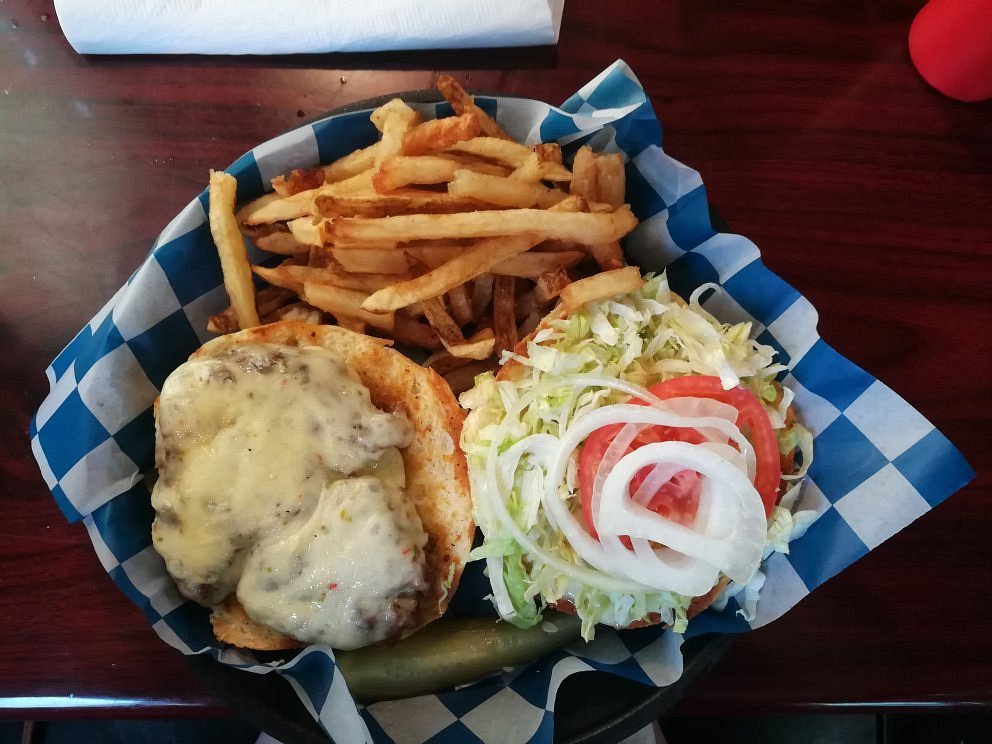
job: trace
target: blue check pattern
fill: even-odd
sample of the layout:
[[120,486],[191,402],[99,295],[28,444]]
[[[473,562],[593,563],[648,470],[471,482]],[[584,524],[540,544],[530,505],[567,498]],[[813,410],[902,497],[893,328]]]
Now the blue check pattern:
[[[355,705],[328,648],[312,646],[288,661],[263,663],[250,653],[218,646],[212,635],[205,610],[179,596],[150,540],[151,508],[147,476],[153,469],[154,424],[151,406],[166,376],[206,339],[206,318],[226,306],[219,263],[208,231],[203,192],[172,221],[130,280],[52,362],[46,373],[52,389],[30,424],[31,446],[48,487],[69,521],[82,521],[108,574],[145,615],[162,639],[186,654],[208,653],[224,663],[256,673],[278,673],[288,679],[314,717],[339,744],[368,741],[405,742],[552,741],[555,694],[563,677],[580,670],[604,670],[649,684],[667,684],[679,675],[679,639],[653,628],[617,633],[601,629],[594,644],[559,651],[528,666],[455,691],[361,708]],[[527,142],[558,141],[568,156],[585,143],[600,151],[621,153],[626,163],[629,200],[641,223],[625,243],[629,258],[646,270],[667,270],[673,287],[685,296],[705,281],[720,284],[725,291],[708,296],[703,305],[726,321],[750,320],[760,341],[773,345],[789,369],[783,381],[796,392],[796,407],[815,436],[816,458],[802,493],[801,505],[821,515],[787,555],[775,554],[765,565],[767,580],[755,620],[746,623],[733,599],[722,613],[710,610],[694,620],[688,634],[743,631],[775,620],[810,592],[963,486],[975,475],[954,446],[921,415],[886,386],[836,352],[816,334],[817,313],[804,297],[762,265],[758,248],[742,236],[716,233],[710,223],[705,188],[699,174],[663,152],[661,126],[638,80],[619,60],[557,108],[521,98],[478,99],[512,135]],[[377,138],[366,111],[331,117],[280,136],[244,155],[227,170],[238,178],[240,201],[263,195],[270,178],[291,168],[329,162]],[[478,565],[471,565],[453,604],[452,614],[490,613],[487,583]],[[446,103],[417,106],[428,117],[451,113]]]

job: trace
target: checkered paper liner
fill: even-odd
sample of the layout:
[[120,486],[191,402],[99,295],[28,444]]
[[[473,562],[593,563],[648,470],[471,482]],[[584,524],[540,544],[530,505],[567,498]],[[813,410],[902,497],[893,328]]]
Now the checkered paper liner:
[[[600,627],[595,641],[561,650],[526,666],[457,690],[357,708],[328,648],[312,645],[287,662],[261,662],[248,652],[220,647],[212,636],[206,610],[180,596],[150,541],[152,513],[147,475],[153,471],[154,427],[152,404],[167,375],[207,339],[206,318],[227,305],[219,263],[206,220],[207,195],[204,191],[168,225],[137,272],[56,358],[46,372],[52,388],[30,425],[31,445],[45,480],[67,518],[84,522],[103,566],[122,591],[141,608],[159,637],[186,654],[208,653],[223,663],[253,672],[284,675],[318,723],[340,744],[368,741],[402,742],[551,741],[556,692],[563,678],[575,672],[600,669],[658,687],[681,676],[681,638],[653,627],[619,633]],[[626,161],[628,198],[641,223],[625,242],[628,257],[647,271],[667,268],[672,287],[685,297],[702,282],[717,282],[726,291],[712,294],[703,304],[724,322],[753,321],[757,340],[773,346],[788,369],[783,382],[795,391],[798,414],[814,434],[815,457],[798,508],[815,510],[820,517],[786,554],[774,554],[763,567],[767,577],[754,619],[748,623],[732,599],[723,611],[708,610],[693,621],[687,634],[747,631],[776,619],[813,590],[966,484],[975,474],[952,444],[921,415],[885,385],[838,354],[816,335],[817,313],[808,301],[763,265],[757,247],[746,238],[712,230],[703,182],[697,172],[664,154],[660,123],[633,72],[618,60],[559,107],[520,98],[478,98],[478,102],[515,138],[530,143],[558,141],[567,154],[588,142],[597,151],[620,152]],[[226,169],[238,178],[238,203],[263,195],[272,176],[330,161],[377,139],[367,110],[333,116],[292,131],[254,148]],[[478,564],[471,565],[451,608],[452,614],[493,613],[484,598],[489,589]],[[415,104],[426,117],[450,115],[449,104]]]

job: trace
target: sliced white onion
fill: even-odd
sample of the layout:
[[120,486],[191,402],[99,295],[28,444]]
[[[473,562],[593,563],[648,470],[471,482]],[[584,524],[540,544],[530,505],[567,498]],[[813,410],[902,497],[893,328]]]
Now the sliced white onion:
[[[621,459],[604,483],[598,520],[604,534],[622,535],[654,541],[686,556],[706,563],[737,581],[748,581],[760,563],[766,528],[764,507],[759,494],[745,474],[718,455],[703,447],[682,442],[668,441],[644,445]],[[667,519],[630,501],[627,495],[630,481],[640,469],[654,462],[671,462],[700,473],[719,494],[711,499],[719,502],[720,519],[708,518],[703,533]],[[697,571],[686,575],[686,584],[675,591],[692,595],[705,593],[713,585],[704,586],[703,572]],[[711,502],[711,514],[717,510]],[[639,573],[634,580],[643,580]]]
[[[641,484],[631,498],[634,503],[646,507],[651,499],[657,491],[680,472],[684,470],[680,465],[668,463],[656,463],[648,475]],[[598,505],[598,500],[593,503]]]

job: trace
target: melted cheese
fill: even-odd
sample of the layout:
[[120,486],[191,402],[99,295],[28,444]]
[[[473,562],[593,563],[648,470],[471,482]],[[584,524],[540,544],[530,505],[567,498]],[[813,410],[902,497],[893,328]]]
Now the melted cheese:
[[236,595],[251,618],[306,642],[322,643],[341,649],[353,649],[390,637],[399,628],[409,625],[417,604],[417,595],[426,589],[422,551],[427,541],[417,513],[399,490],[387,487],[375,477],[338,480],[324,490],[310,519],[291,529],[284,530],[282,539],[265,541],[249,555]]
[[[151,500],[158,515],[153,525],[154,544],[183,593],[207,605],[217,604],[241,585],[259,589],[274,601],[263,622],[303,640],[343,639],[347,642],[373,642],[398,615],[394,608],[397,592],[406,596],[423,584],[423,543],[427,540],[416,512],[404,506],[402,460],[397,449],[410,444],[413,430],[404,418],[377,410],[364,387],[342,361],[316,346],[300,349],[256,343],[197,357],[178,368],[165,382],[158,406],[156,456],[159,475]],[[342,601],[307,609],[305,623],[298,605],[320,595],[305,590],[299,579],[288,580],[285,565],[310,565],[309,577],[338,572],[349,577]],[[344,499],[364,517],[363,529],[353,530],[330,505]],[[395,586],[385,587],[382,580],[382,566],[411,564]],[[272,577],[255,573],[270,567],[278,571],[280,590],[271,590]],[[364,619],[372,615],[388,619],[378,631]],[[348,554],[372,557],[360,564]],[[334,548],[327,543],[329,534],[337,535]],[[257,597],[253,589],[246,589],[246,597]],[[372,535],[372,522],[380,526]]]

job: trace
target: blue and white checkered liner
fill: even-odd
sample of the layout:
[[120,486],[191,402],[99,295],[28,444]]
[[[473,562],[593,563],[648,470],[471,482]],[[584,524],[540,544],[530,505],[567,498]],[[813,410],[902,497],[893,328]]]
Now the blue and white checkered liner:
[[[521,670],[446,693],[357,709],[327,647],[310,647],[285,664],[258,662],[250,653],[217,647],[204,609],[180,597],[150,541],[152,514],[145,475],[153,470],[154,425],[151,405],[166,376],[206,339],[206,318],[226,305],[219,264],[206,221],[206,193],[190,203],[162,233],[150,255],[128,282],[58,356],[47,371],[52,390],[30,425],[31,445],[46,482],[69,520],[83,520],[104,568],[166,642],[187,654],[208,652],[222,662],[254,672],[284,674],[315,718],[341,744],[371,740],[404,742],[551,741],[555,694],[563,677],[588,669],[606,670],[651,685],[669,684],[681,674],[680,638],[653,628],[618,633],[600,629],[595,643],[557,652]],[[817,312],[798,292],[765,268],[755,245],[742,236],[713,232],[701,176],[661,150],[662,129],[639,82],[625,63],[617,61],[558,108],[520,98],[480,98],[478,102],[512,135],[527,142],[559,141],[567,153],[588,142],[596,150],[621,153],[626,161],[629,200],[641,223],[625,244],[629,257],[648,271],[667,268],[672,286],[685,296],[702,282],[718,282],[726,291],[709,297],[707,308],[726,321],[753,320],[759,340],[773,345],[789,368],[784,382],[794,390],[799,414],[815,435],[816,456],[799,507],[815,509],[821,516],[787,554],[775,554],[766,565],[767,580],[754,622],[744,622],[733,599],[722,613],[710,610],[694,620],[688,633],[744,631],[773,621],[824,582],[962,487],[975,475],[954,446],[922,416],[886,386],[838,354],[816,335]],[[329,117],[258,146],[227,169],[238,178],[239,202],[264,194],[270,178],[295,167],[326,163],[377,138],[367,111]],[[481,600],[488,588],[477,566],[471,566],[453,604],[452,614],[490,612]],[[417,106],[427,116],[447,116],[451,109],[444,103]]]

